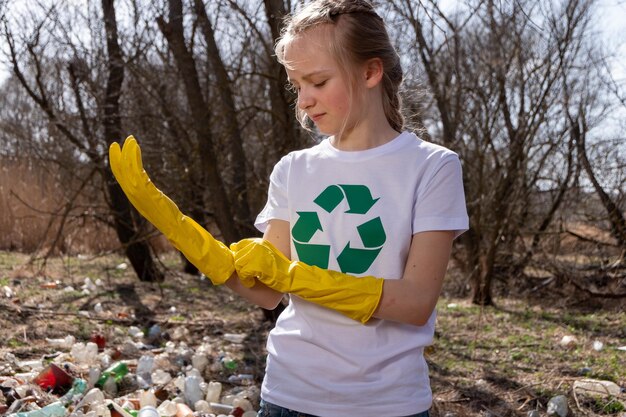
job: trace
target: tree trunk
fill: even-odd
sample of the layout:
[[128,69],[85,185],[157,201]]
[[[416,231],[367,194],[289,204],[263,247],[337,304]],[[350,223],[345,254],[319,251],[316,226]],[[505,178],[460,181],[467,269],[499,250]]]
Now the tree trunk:
[[493,305],[492,290],[493,262],[490,264],[488,257],[489,256],[481,255],[471,277],[472,287],[472,303],[477,305],[486,306]]
[[[269,69],[271,73],[269,84],[269,95],[272,111],[271,115],[272,119],[273,136],[276,140],[276,146],[277,156],[276,160],[291,151],[298,148],[303,144],[299,141],[298,125],[293,108],[296,99],[295,95],[286,89],[288,80],[286,72],[282,65],[274,57],[270,57],[270,65]],[[284,16],[289,12],[286,8],[283,0],[264,0],[266,16],[271,29],[272,39],[272,45],[274,45],[280,36],[281,24]]]
[[231,164],[237,168],[233,170],[233,184],[231,196],[232,211],[234,215],[235,225],[241,237],[248,235],[255,230],[251,225],[250,211],[246,176],[247,168],[246,158],[244,152],[242,134],[238,119],[231,87],[232,83],[221,58],[214,34],[214,30],[208,17],[202,0],[194,0],[195,11],[201,25],[207,46],[207,54],[217,80],[217,86],[220,97],[220,112],[224,118],[226,142],[230,144]]
[[583,168],[593,185],[594,189],[600,198],[601,202],[608,214],[608,219],[611,226],[611,232],[622,252],[622,257],[626,251],[626,220],[618,207],[596,178],[586,152],[586,133],[587,127],[583,116],[580,114],[577,120],[570,120],[572,127],[572,133],[575,139],[579,158]]
[[[148,242],[137,239],[138,234],[133,225],[130,205],[109,169],[104,169],[104,175],[114,217],[115,230],[121,243],[125,245],[125,252],[138,277],[141,281],[160,282],[164,281],[164,275],[154,261]],[[119,103],[124,76],[124,66],[117,36],[117,27],[114,4],[114,0],[102,0],[103,14],[107,40],[108,62],[108,75],[104,108],[104,118],[103,123],[105,139],[108,145],[122,139]]]
[[211,129],[211,119],[208,105],[203,96],[193,55],[185,43],[182,15],[182,0],[169,0],[169,23],[161,15],[157,20],[158,26],[166,39],[173,55],[184,84],[187,101],[192,114],[193,128],[199,142],[200,155],[203,170],[206,174],[214,210],[215,220],[224,238],[228,242],[238,241],[242,237],[233,220],[234,216],[231,210],[231,205],[222,180],[217,162]]

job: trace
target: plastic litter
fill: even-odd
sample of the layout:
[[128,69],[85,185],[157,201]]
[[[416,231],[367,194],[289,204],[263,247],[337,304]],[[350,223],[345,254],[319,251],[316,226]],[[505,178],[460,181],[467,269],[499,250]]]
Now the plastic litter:
[[99,386],[103,386],[111,377],[115,383],[120,382],[123,377],[129,372],[128,366],[122,362],[116,362],[110,366],[110,367],[103,371],[96,385]]
[[203,381],[201,377],[195,376],[187,376],[184,380],[184,387],[183,391],[187,404],[193,405],[197,402],[203,399],[204,395],[200,385]]
[[33,382],[40,386],[44,391],[52,391],[58,393],[64,392],[72,386],[74,378],[54,363],[52,363],[42,371],[41,371],[39,375],[33,379]]
[[[16,360],[15,355],[6,352],[0,356],[2,375],[15,375],[2,380],[3,393],[0,397],[0,414],[15,417],[157,417],[226,416],[231,417],[252,416],[259,400],[259,389],[254,384],[254,375],[244,361],[241,346],[220,344],[224,339],[206,339],[196,350],[182,342],[169,341],[165,345],[155,346],[147,344],[148,336],[129,338],[128,333],[110,330],[122,340],[113,346],[104,346],[99,350],[96,342],[75,342],[74,336],[48,340],[49,345],[61,349],[41,359]],[[217,342],[222,350],[214,350],[212,342]],[[99,334],[104,338],[104,334],[97,331],[91,335]],[[33,389],[39,393],[33,396]],[[135,349],[125,348],[132,345]]]
[[247,334],[239,334],[227,333],[223,335],[224,339],[230,342],[239,344],[243,343],[245,339],[247,336]]
[[21,412],[10,414],[9,413],[9,417],[63,417],[67,415],[68,411],[62,403],[59,401],[50,404],[40,409],[26,412]]
[[159,414],[156,408],[157,407],[155,407],[151,405],[146,405],[148,406],[142,406],[137,415],[137,417],[159,417]]
[[74,336],[73,335],[69,335],[64,338],[46,338],[47,343],[51,345],[52,346],[62,348],[70,348],[74,345],[75,341],[76,341]]
[[552,397],[549,401],[547,407],[547,414],[552,415],[556,414],[560,417],[566,417],[568,413],[568,407],[567,398],[563,395],[557,395],[559,396]]
[[602,397],[613,396],[617,397],[621,394],[621,390],[620,386],[611,381],[588,379],[574,381],[573,390],[578,393],[593,396],[598,396]]
[[210,381],[207,387],[206,397],[205,398],[207,402],[212,403],[216,403],[218,402],[222,392],[222,385],[220,382],[214,381]]

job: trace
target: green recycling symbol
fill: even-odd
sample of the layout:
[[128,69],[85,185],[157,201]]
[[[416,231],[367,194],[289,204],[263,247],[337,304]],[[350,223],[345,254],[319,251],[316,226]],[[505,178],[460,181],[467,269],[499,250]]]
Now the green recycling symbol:
[[[357,231],[365,248],[354,248],[349,241],[336,259],[342,272],[359,274],[367,271],[378,255],[386,240],[386,235],[380,217],[376,217],[357,226]],[[299,216],[291,231],[294,245],[300,261],[326,269],[329,265],[330,249],[329,245],[309,243],[317,231],[324,231],[317,212],[313,211],[298,211]],[[361,185],[330,185],[314,199],[314,203],[330,214],[345,198],[349,208],[345,213],[360,215],[365,215],[380,198],[374,199],[368,187]]]

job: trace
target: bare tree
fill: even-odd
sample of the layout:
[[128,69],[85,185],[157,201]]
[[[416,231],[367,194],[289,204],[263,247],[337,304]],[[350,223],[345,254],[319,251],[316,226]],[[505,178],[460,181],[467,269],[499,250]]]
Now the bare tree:
[[[203,168],[206,172],[216,222],[222,234],[227,241],[236,241],[243,237],[233,220],[232,203],[229,198],[221,175],[215,150],[215,144],[211,127],[213,122],[207,101],[203,95],[194,57],[192,51],[186,46],[183,22],[183,13],[182,0],[169,0],[169,21],[165,20],[164,16],[159,16],[157,20],[160,29],[167,41],[176,61],[180,73],[183,80],[189,108],[192,114],[192,120],[194,131],[200,145],[200,152]],[[243,200],[240,204],[248,204]]]
[[[44,112],[50,124],[48,135],[63,138],[70,151],[83,157],[95,168],[106,182],[110,200],[110,208],[113,215],[113,224],[126,253],[139,278],[148,281],[163,281],[163,275],[154,262],[150,247],[140,236],[132,220],[130,207],[120,188],[113,179],[104,157],[104,152],[112,141],[120,139],[121,129],[118,103],[123,80],[123,62],[117,38],[117,29],[113,2],[104,0],[102,4],[103,8],[103,19],[107,41],[108,57],[108,78],[104,101],[100,109],[103,115],[102,120],[87,115],[81,94],[80,82],[84,79],[86,69],[78,56],[71,60],[65,66],[49,67],[48,56],[45,50],[48,38],[54,39],[54,30],[62,26],[60,14],[54,6],[45,10],[45,14],[37,21],[31,34],[19,34],[25,38],[19,46],[24,48],[22,55],[18,49],[15,35],[5,21],[3,34],[8,44],[13,73],[34,103]],[[63,91],[68,85],[71,95],[75,101],[73,106],[68,102],[64,108],[56,107],[56,103],[62,103]],[[80,159],[74,159],[70,165],[76,169]],[[102,138],[98,133],[98,124],[104,129]],[[75,122],[76,118],[70,108],[77,111],[79,123]],[[57,85],[49,81],[57,76]],[[26,61],[25,71],[22,66],[22,60]],[[61,31],[61,38],[68,33]],[[57,69],[57,73],[52,72],[49,68]],[[63,80],[69,80],[67,84],[63,84]]]
[[[589,2],[573,0],[551,7],[542,8],[539,3],[521,1],[509,4],[496,3],[490,0],[473,3],[449,16],[439,9],[436,2],[424,2],[418,5],[406,0],[390,2],[394,11],[404,18],[415,37],[415,48],[421,62],[435,109],[433,125],[439,125],[431,137],[461,154],[470,220],[470,230],[461,240],[464,255],[459,260],[469,275],[473,290],[473,302],[484,305],[492,303],[492,286],[494,278],[522,270],[539,243],[524,244],[530,227],[536,239],[548,228],[573,181],[572,141],[563,125],[564,116],[560,101],[559,82],[561,74],[570,70],[577,60],[591,11]],[[543,193],[544,199],[549,196],[548,210],[539,212],[530,202],[542,187],[552,187],[550,193]]]

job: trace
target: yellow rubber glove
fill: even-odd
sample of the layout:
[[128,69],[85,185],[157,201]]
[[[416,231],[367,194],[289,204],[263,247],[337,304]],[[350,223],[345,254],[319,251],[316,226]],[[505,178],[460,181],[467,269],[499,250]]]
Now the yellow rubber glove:
[[267,286],[280,292],[293,294],[307,300],[339,312],[355,320],[365,323],[369,320],[379,304],[382,293],[384,279],[370,276],[358,277],[309,265],[299,261],[291,261],[286,257],[268,241],[258,238],[249,238],[232,244],[231,248],[234,252],[236,270],[241,280],[257,278]]
[[[154,186],[143,167],[140,147],[133,136],[129,136],[125,141],[122,150],[116,141],[111,145],[109,151],[109,160],[113,174],[131,203],[138,211],[142,215],[160,231],[184,256],[216,285],[222,284],[234,274],[233,254],[223,243],[218,241],[205,229],[192,219],[184,215],[178,208],[174,202]],[[243,282],[249,286],[254,285],[254,280]]]

